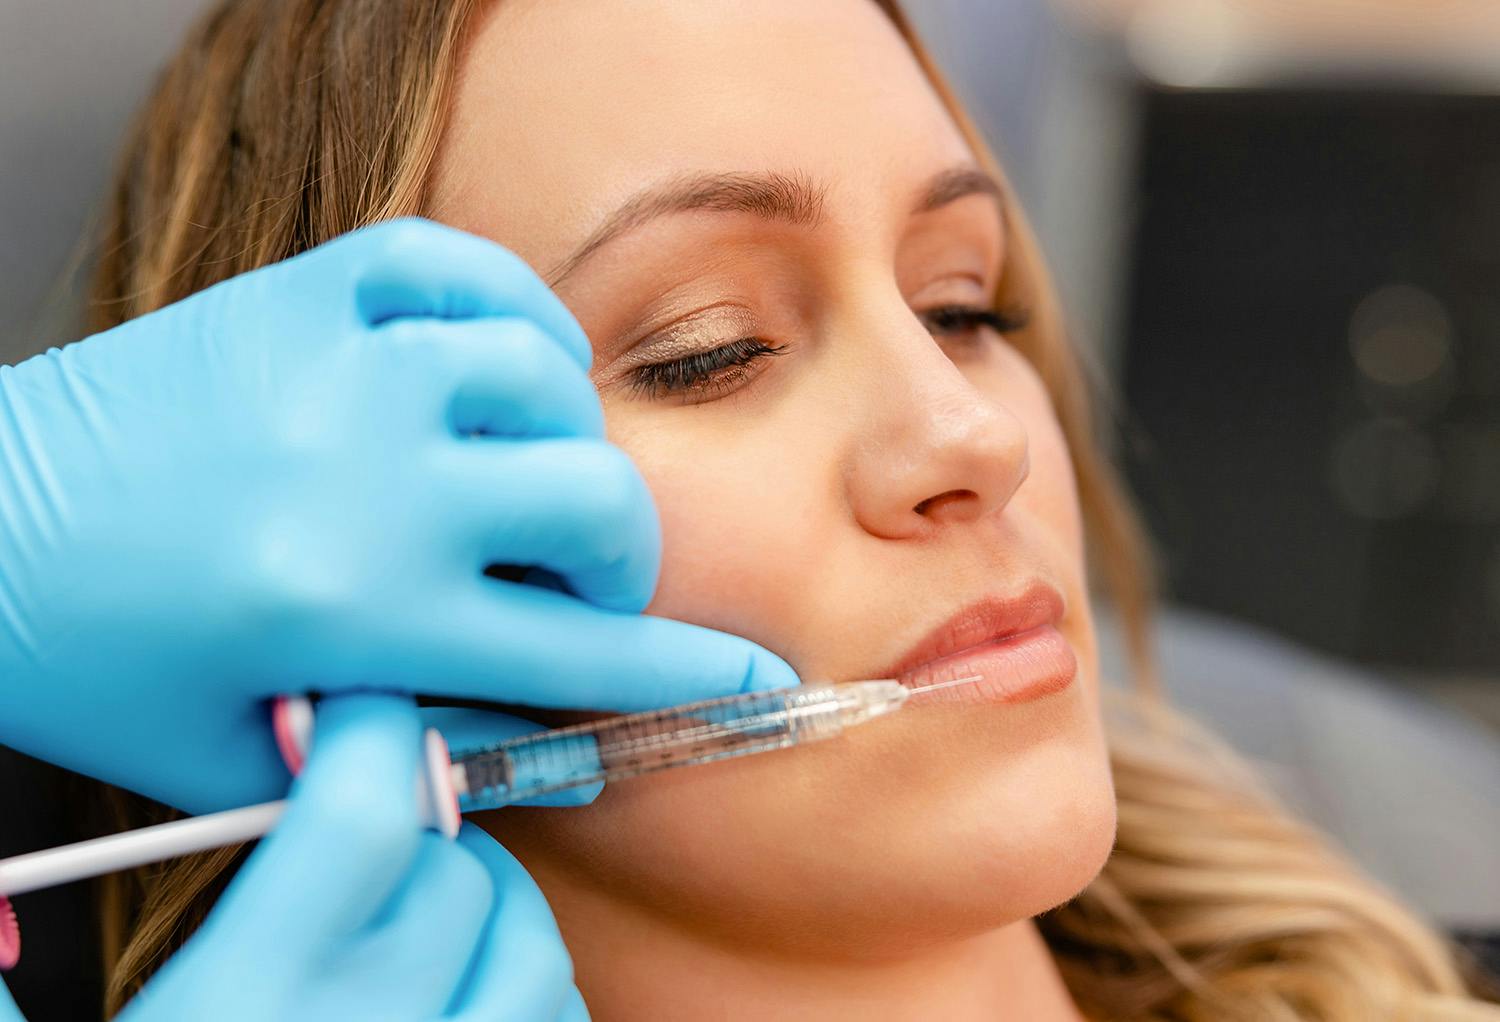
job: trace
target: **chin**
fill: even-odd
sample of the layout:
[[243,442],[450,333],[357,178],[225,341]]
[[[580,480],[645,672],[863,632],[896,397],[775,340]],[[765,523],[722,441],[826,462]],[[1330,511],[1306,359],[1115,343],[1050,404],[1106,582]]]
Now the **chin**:
[[[769,826],[763,839],[749,838],[749,859],[799,892],[820,891],[818,898],[780,906],[780,918],[805,913],[797,930],[810,942],[801,952],[869,959],[897,957],[923,947],[979,935],[1038,915],[1075,897],[1093,881],[1108,860],[1115,842],[1117,807],[1106,748],[1095,727],[1071,715],[1062,730],[998,750],[995,733],[959,735],[944,726],[950,741],[942,756],[930,756],[899,791],[868,784],[845,786],[840,805],[792,830]],[[1005,731],[1014,742],[1018,735],[1013,721]]]
[[1043,774],[1042,779],[1017,777],[1013,786],[973,795],[962,812],[930,813],[922,821],[909,823],[907,841],[920,834],[920,840],[905,851],[903,867],[888,874],[895,879],[908,869],[912,881],[905,884],[910,899],[903,928],[910,937],[930,928],[929,939],[938,940],[985,932],[1039,915],[1077,896],[1098,876],[1112,852],[1116,835],[1117,806],[1106,757],[1097,757],[1084,762],[1043,755],[1032,766]]
[[1019,837],[1001,826],[995,838],[1004,843],[995,857],[995,870],[1001,878],[1007,914],[1017,919],[1034,917],[1076,897],[1098,876],[1112,853],[1116,837],[1117,807],[1113,787],[1106,770],[1102,781],[1083,782],[1048,805],[1034,807],[1039,813],[1032,828]]

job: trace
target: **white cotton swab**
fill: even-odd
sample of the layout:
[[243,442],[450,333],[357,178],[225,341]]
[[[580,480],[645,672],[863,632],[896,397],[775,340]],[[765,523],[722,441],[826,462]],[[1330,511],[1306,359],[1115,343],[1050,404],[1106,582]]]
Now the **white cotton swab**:
[[0,860],[0,896],[11,896],[198,851],[262,837],[271,830],[288,805],[287,800],[277,800],[247,807],[174,821]]
[[[0,859],[0,896],[10,896],[200,851],[255,839],[270,832],[289,805],[284,799],[158,824],[62,846]],[[457,835],[460,821],[449,778],[451,763],[447,745],[437,730],[428,728],[424,736],[425,761],[414,786],[419,813],[424,824],[451,838]]]

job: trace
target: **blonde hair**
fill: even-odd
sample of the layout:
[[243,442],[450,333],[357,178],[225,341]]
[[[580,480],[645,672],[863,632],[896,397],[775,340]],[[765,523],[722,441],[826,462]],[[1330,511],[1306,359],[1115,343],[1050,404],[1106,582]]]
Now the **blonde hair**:
[[[1108,724],[1119,815],[1116,849],[1101,873],[1082,894],[1037,919],[1079,1007],[1094,1018],[1132,1020],[1312,1019],[1363,1022],[1374,1019],[1500,1019],[1469,994],[1456,949],[1284,810],[1222,743],[1165,705],[1155,684],[1148,636],[1153,593],[1148,544],[1094,433],[1086,378],[1068,338],[1036,243],[1014,198],[1009,201],[1010,261],[996,301],[1030,308],[1032,324],[1014,340],[1045,380],[1069,444],[1089,543],[1091,575],[1102,583],[1125,625],[1135,676],[1135,691],[1110,695]],[[349,0],[226,0],[197,25],[160,80],[127,140],[105,227],[91,308],[95,328],[103,329],[366,224],[425,211],[427,183],[446,119],[464,38],[480,0],[353,2]],[[102,896],[109,1014],[117,1010],[201,922],[246,851],[242,847],[191,857],[162,869],[109,878]],[[1003,181],[999,165],[893,0],[873,0],[897,26],[981,161]],[[160,819],[161,808],[110,790],[118,824]]]

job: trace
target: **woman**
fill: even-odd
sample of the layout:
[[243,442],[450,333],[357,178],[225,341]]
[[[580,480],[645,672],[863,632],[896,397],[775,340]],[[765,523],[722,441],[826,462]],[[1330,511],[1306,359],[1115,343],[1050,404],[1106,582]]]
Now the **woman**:
[[[593,1017],[1135,1019],[1497,1017],[1471,1000],[1445,943],[1266,798],[1226,754],[1147,695],[1147,565],[1124,499],[1094,445],[1082,383],[1024,218],[985,148],[892,2],[617,4],[358,3],[226,3],[201,25],[172,64],[127,147],[94,298],[103,328],[371,222],[418,213],[503,243],[541,273],[588,333],[609,436],[640,466],[662,514],[664,570],[648,612],[741,634],[783,656],[804,679],[984,675],[967,697],[935,701],[830,744],[612,786],[587,809],[507,808],[479,819],[531,871],[555,912]],[[110,900],[115,1008],[206,912],[226,878],[226,856],[184,862]],[[1088,601],[1087,549],[1133,633],[1142,689],[1107,727]],[[987,651],[921,665],[984,641]]]

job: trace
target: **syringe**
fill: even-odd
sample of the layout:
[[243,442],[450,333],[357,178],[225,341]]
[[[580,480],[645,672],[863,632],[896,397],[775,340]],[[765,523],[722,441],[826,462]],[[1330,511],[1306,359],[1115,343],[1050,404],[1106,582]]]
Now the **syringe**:
[[[976,676],[910,689],[891,679],[804,686],[711,699],[664,709],[611,717],[515,738],[450,759],[440,734],[428,730],[426,770],[416,786],[431,826],[451,835],[457,831],[459,813],[495,808],[541,795],[604,781],[611,782],[672,767],[695,765],[822,740],[901,708],[916,693],[973,682]],[[0,860],[0,911],[5,910],[4,897],[261,836],[272,829],[288,802],[278,801],[181,820]],[[312,714],[304,699],[281,701],[277,714],[278,737],[299,747],[286,750],[295,762],[310,737]]]
[[[892,679],[790,688],[710,699],[665,709],[613,717],[520,737],[456,757],[450,767],[451,779],[461,813],[482,810],[601,781],[611,782],[673,767],[693,765],[803,744],[836,736],[846,729],[900,709],[915,691]],[[929,689],[975,680],[969,677]]]

